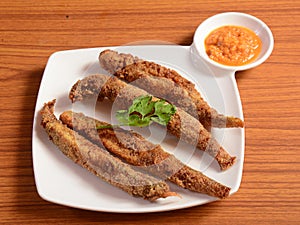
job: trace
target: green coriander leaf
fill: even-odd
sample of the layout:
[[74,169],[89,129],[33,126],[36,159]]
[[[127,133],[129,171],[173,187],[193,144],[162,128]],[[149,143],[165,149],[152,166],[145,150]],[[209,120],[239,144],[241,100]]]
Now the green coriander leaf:
[[152,100],[152,96],[140,96],[134,100],[132,105],[130,106],[128,111],[129,113],[130,114],[135,112],[139,113],[142,117],[142,118],[144,117],[153,111],[154,104],[155,104]]
[[134,114],[130,115],[128,117],[128,124],[129,126],[133,126],[139,122],[140,118],[138,115]]
[[97,127],[97,129],[111,128],[115,127],[124,126],[137,126],[142,127],[149,126],[153,121],[162,125],[167,125],[171,118],[176,112],[176,107],[168,103],[164,100],[152,101],[153,100],[152,96],[141,96],[134,99],[133,104],[126,110],[118,110],[116,113],[116,117],[120,125],[102,126]]
[[166,121],[159,118],[160,117],[153,116],[152,115],[151,120],[159,124],[166,126],[167,124],[167,122]]
[[120,124],[128,124],[128,119],[129,115],[127,111],[128,110],[120,110],[116,112],[116,118]]
[[136,126],[143,127],[147,126],[151,123],[150,118],[150,117],[141,118],[137,115],[135,114],[133,114],[129,116],[128,121],[128,125],[131,126]]
[[124,114],[128,112],[127,110],[119,110],[118,109],[117,114]]
[[159,118],[154,120],[157,120],[155,121],[163,125],[167,125],[171,118],[175,113],[176,112],[176,108],[174,105],[167,103],[163,100],[162,100],[155,102],[155,110],[154,115],[158,117]]

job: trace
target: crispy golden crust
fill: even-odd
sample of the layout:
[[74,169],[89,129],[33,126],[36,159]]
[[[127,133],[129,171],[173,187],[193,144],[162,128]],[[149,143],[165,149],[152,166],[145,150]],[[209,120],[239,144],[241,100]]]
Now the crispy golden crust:
[[[177,108],[176,114],[172,117],[167,126],[168,132],[174,135],[187,143],[197,146],[201,150],[205,151],[217,160],[222,170],[229,168],[235,161],[235,157],[230,156],[217,142],[198,120],[179,108]],[[92,96],[99,95],[99,98],[107,98],[117,104],[119,108],[126,109],[132,104],[132,102],[136,97],[144,95],[149,95],[147,92],[139,88],[128,84],[114,77],[110,77],[106,75],[91,75],[78,82],[75,84],[76,88],[72,88],[69,95],[72,102]],[[98,85],[99,90],[95,89],[89,90],[86,85],[94,82]],[[156,98],[152,99],[156,101]],[[104,81],[104,83],[100,82]]]
[[169,187],[166,183],[148,175],[133,170],[129,165],[124,163],[111,155],[106,151],[98,146],[92,143],[77,133],[61,123],[61,121],[57,120],[53,112],[55,100],[45,104],[41,111],[42,120],[41,123],[45,129],[51,141],[68,157],[76,163],[107,182],[125,191],[131,195],[144,198],[144,199],[153,200],[160,198],[177,195],[177,194],[169,191]]
[[141,167],[148,172],[163,179],[168,179],[181,187],[197,192],[206,194],[220,198],[226,198],[229,194],[230,188],[223,185],[211,179],[200,172],[193,169],[185,165],[173,155],[170,154],[164,151],[160,145],[155,145],[144,138],[140,135],[132,131],[124,130],[120,128],[114,129],[108,128],[95,130],[96,127],[103,126],[109,126],[110,124],[96,120],[92,118],[88,117],[81,113],[75,113],[70,111],[66,111],[60,115],[60,120],[69,127],[75,130],[99,146],[104,146],[107,150],[133,165]]
[[144,61],[129,54],[123,54],[110,50],[106,50],[100,53],[99,58],[100,65],[115,76],[127,82],[134,82],[134,85],[139,87],[154,95],[168,100],[179,107],[183,109],[200,121],[205,127],[244,127],[244,122],[240,119],[235,117],[227,116],[218,113],[215,109],[211,108],[196,89],[193,83],[183,77],[175,71],[162,66],[153,62]]
[[118,54],[117,52],[113,51],[112,51],[108,49],[101,52],[99,56],[100,63],[103,68],[112,74],[116,71],[123,68],[127,65],[133,64],[133,63],[141,61],[142,60],[137,57],[135,57],[130,54],[126,54],[122,53]]

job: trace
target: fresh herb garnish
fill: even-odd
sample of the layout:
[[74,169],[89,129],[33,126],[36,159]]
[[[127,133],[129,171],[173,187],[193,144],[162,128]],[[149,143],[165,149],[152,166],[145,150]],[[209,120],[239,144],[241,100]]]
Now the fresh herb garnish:
[[116,117],[120,125],[102,126],[98,126],[97,129],[111,128],[121,126],[135,126],[142,127],[149,126],[153,121],[162,125],[167,125],[171,118],[176,112],[176,107],[162,99],[156,101],[152,101],[152,96],[141,96],[135,99],[130,107],[126,110],[118,110],[116,113]]

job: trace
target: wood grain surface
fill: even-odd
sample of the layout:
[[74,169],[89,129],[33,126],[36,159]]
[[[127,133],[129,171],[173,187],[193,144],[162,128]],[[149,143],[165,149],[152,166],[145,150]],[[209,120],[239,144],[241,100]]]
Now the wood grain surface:
[[[1,0],[0,5],[0,122],[1,126],[0,137],[0,223],[17,224],[131,224],[279,224],[300,224],[300,122],[300,23],[300,2],[296,0],[280,0],[276,1],[258,0],[241,0],[235,1],[219,0],[211,1],[179,0],[141,1],[67,0],[27,1],[17,0],[13,1]],[[35,104],[43,72],[49,56],[59,50],[120,45],[147,40],[158,40],[183,45],[190,45],[196,28],[204,19],[215,14],[228,11],[236,11],[248,13],[258,17],[269,25],[275,38],[275,48],[269,59],[257,68],[237,73],[237,79],[243,106],[246,128],[245,160],[242,183],[239,191],[228,199],[200,206],[175,211],[145,214],[117,214],[87,211],[67,207],[47,202],[40,198],[36,190],[32,166],[31,143],[32,126]]]

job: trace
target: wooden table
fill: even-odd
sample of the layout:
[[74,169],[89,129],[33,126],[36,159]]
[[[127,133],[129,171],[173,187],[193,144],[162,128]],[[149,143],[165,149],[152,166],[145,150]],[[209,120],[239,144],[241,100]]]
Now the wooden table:
[[[181,1],[162,0],[158,1],[128,1],[80,0],[14,1],[1,0],[0,5],[0,68],[1,90],[0,121],[1,127],[0,138],[1,158],[0,171],[0,223],[23,224],[46,224],[50,223],[67,224],[90,224],[94,223],[103,224],[259,224],[300,224],[300,138],[300,62],[300,2],[295,0],[268,1],[264,0],[248,1]],[[236,75],[242,101],[246,126],[245,162],[242,183],[239,191],[228,199],[201,206],[168,212],[145,214],[115,214],[87,211],[61,206],[42,200],[37,193],[32,169],[31,142],[33,115],[40,82],[49,56],[54,52],[61,50],[106,46],[123,45],[132,42],[147,40],[157,40],[175,43],[181,45],[190,45],[196,28],[205,18],[224,11],[239,11],[254,15],[266,22],[272,30],[275,38],[275,48],[270,58],[261,66],[244,72],[240,72]]]

